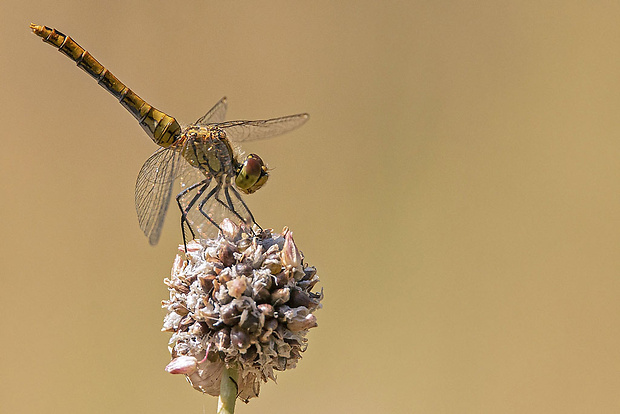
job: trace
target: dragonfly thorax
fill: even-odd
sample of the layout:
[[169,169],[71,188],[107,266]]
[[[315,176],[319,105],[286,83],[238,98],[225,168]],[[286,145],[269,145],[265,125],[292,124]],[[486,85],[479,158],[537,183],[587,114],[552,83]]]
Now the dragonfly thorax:
[[204,126],[192,125],[184,130],[175,145],[189,164],[196,168],[213,177],[224,175],[230,178],[234,176],[234,184],[242,193],[251,194],[261,188],[266,182],[269,176],[267,168],[261,158],[255,154],[249,154],[242,163],[237,160],[236,155],[225,133],[215,126]]
[[216,128],[210,127],[197,126],[193,125],[185,129],[175,144],[187,162],[194,167],[213,177],[218,176],[221,174],[235,175],[238,168],[232,148],[225,135],[222,131]]

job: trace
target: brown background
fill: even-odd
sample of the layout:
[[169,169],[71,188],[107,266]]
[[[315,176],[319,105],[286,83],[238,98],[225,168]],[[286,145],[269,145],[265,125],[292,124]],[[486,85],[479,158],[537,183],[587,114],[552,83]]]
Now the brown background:
[[2,131],[0,158],[1,303],[0,404],[1,413],[215,413],[216,399],[194,392],[182,378],[165,374],[168,334],[159,332],[167,290],[161,280],[167,276],[181,236],[173,210],[158,247],[151,248],[139,230],[133,206],[133,183],[141,164],[155,148],[132,117],[74,64],[30,33],[28,23],[46,24],[69,34],[150,103],[187,123],[197,119],[224,94],[230,99],[229,119],[257,119],[308,111],[312,120],[301,129],[285,136],[244,146],[245,150],[259,153],[273,169],[270,184],[247,200],[262,225],[279,229],[288,224],[308,261],[318,267],[326,297],[308,349],[298,368],[263,387],[260,398],[238,408],[238,413],[620,413],[620,259],[620,9],[615,2],[269,1],[69,1],[31,2],[3,0],[0,15],[0,112]]

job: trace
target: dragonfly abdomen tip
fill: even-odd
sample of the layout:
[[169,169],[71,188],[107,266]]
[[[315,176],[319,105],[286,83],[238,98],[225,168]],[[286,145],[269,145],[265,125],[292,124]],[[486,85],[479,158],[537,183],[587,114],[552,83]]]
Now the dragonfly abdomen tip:
[[46,33],[45,26],[42,26],[31,23],[30,26],[30,28],[34,34],[40,37],[45,37],[46,35]]

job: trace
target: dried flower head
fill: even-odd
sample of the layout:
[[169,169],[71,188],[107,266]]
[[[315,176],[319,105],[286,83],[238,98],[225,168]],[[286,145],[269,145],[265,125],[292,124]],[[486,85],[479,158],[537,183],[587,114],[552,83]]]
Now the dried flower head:
[[215,396],[219,395],[223,368],[237,367],[238,371],[238,397],[245,401],[258,396],[261,381],[275,380],[275,372],[293,368],[306,348],[308,329],[318,326],[313,312],[321,307],[323,292],[311,292],[319,280],[315,268],[303,264],[303,256],[294,243],[292,234],[286,227],[280,235],[264,230],[256,234],[225,219],[220,226],[222,230],[216,239],[187,242],[187,253],[182,245],[175,260],[170,279],[164,279],[170,291],[170,299],[161,303],[168,310],[162,330],[173,332],[169,345],[173,359],[166,368],[169,373],[185,374],[195,389]]

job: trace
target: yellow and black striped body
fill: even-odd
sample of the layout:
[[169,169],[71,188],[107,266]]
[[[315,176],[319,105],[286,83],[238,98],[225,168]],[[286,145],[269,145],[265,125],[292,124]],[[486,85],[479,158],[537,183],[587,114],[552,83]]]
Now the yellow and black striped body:
[[155,143],[166,148],[171,146],[181,135],[181,126],[174,118],[158,110],[147,103],[119,80],[84,49],[71,38],[52,28],[31,24],[30,27],[34,33],[43,39],[43,41],[56,47],[62,53],[77,63],[78,66],[94,78],[104,88],[117,98],[121,104],[136,118],[144,130]]

